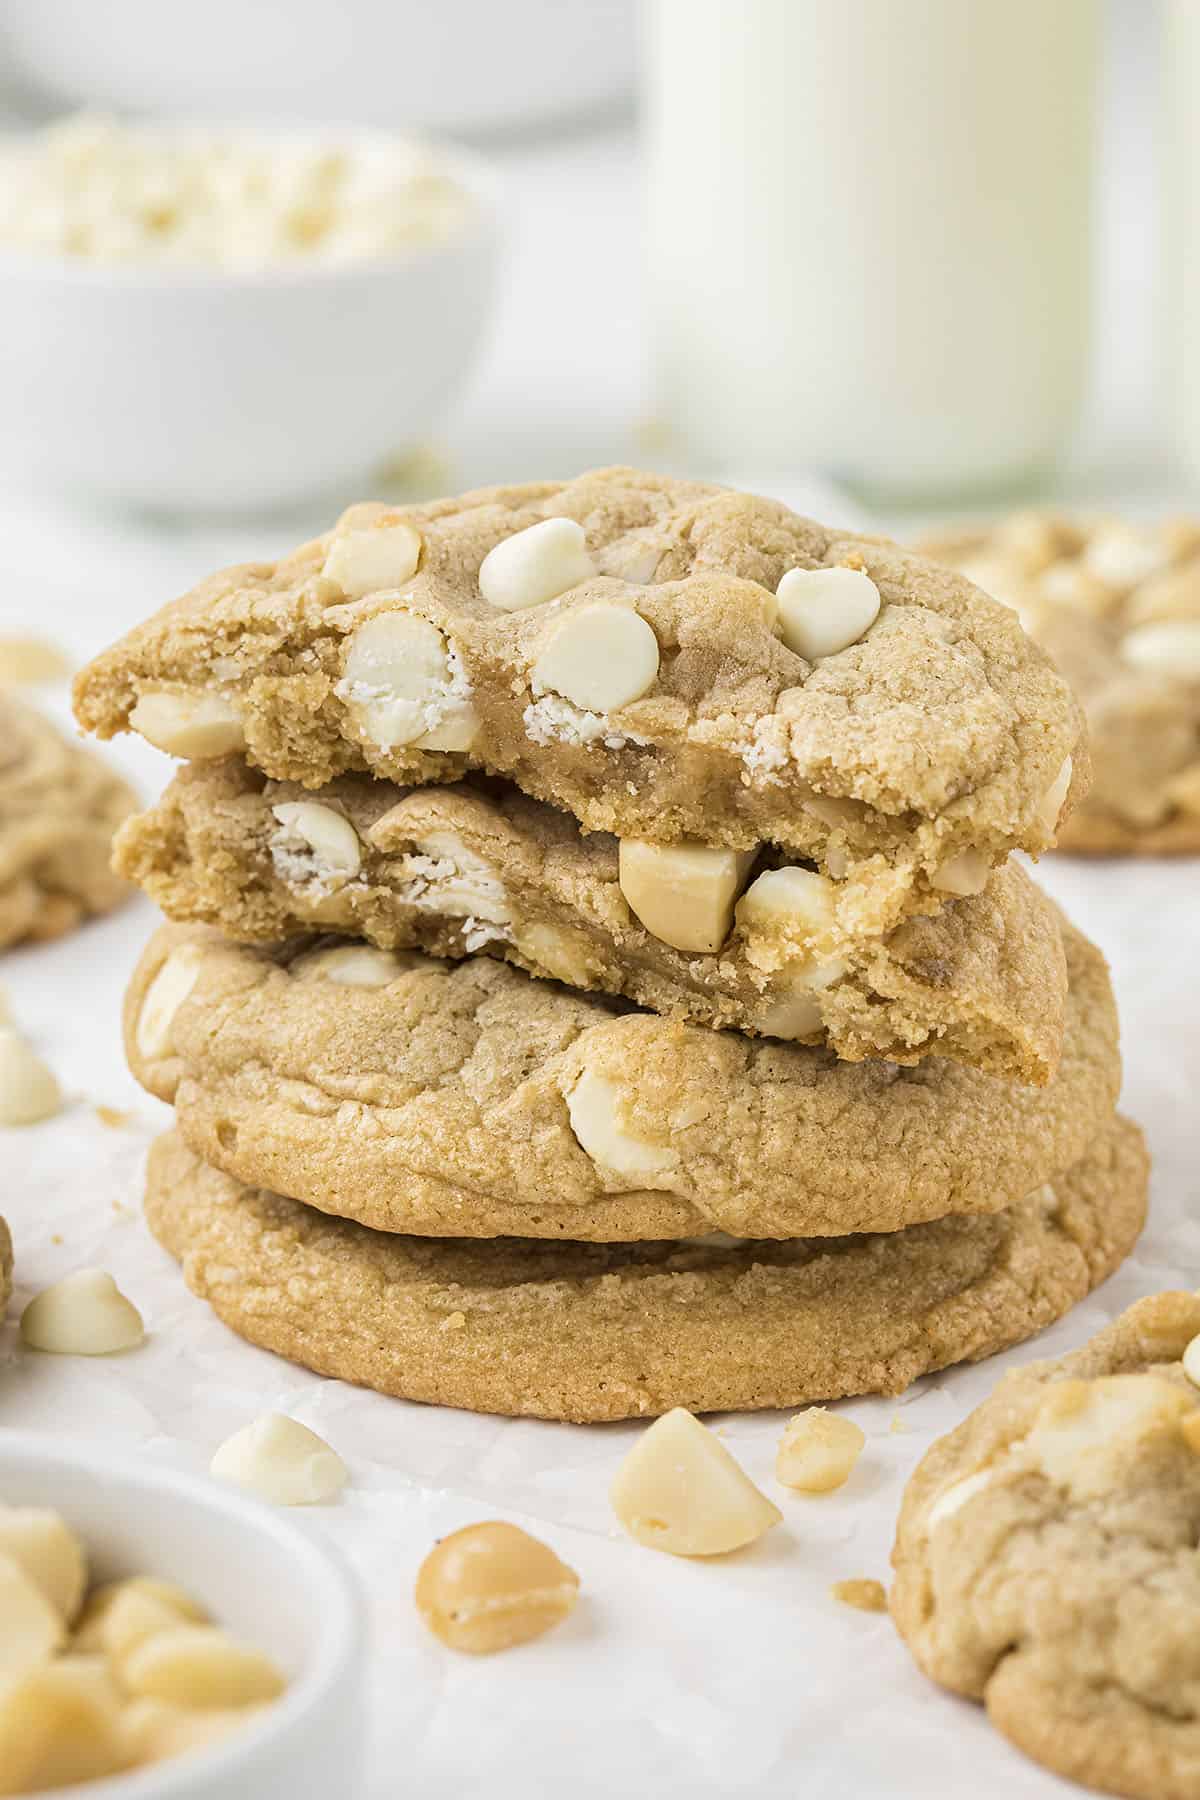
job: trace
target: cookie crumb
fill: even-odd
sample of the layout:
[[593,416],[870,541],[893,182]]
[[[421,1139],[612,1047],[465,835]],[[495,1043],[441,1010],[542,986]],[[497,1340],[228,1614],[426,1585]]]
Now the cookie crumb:
[[439,1327],[441,1331],[454,1331],[465,1328],[466,1322],[465,1315],[460,1311],[456,1311],[443,1319]]
[[97,1104],[94,1110],[97,1117],[103,1125],[112,1129],[123,1129],[131,1123],[133,1116],[131,1112],[103,1104]]
[[831,1590],[832,1596],[842,1603],[857,1610],[869,1612],[886,1612],[887,1600],[884,1588],[878,1580],[866,1578],[850,1578],[833,1583]]
[[908,1424],[901,1413],[897,1412],[892,1417],[889,1424],[889,1432],[894,1435],[906,1433],[909,1428]]

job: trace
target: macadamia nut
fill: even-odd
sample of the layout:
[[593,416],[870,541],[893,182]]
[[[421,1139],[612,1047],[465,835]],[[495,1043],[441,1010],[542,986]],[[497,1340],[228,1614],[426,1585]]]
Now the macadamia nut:
[[497,1520],[469,1526],[441,1540],[423,1561],[414,1590],[417,1608],[430,1630],[451,1648],[475,1654],[490,1654],[533,1640],[563,1620],[576,1604],[580,1578],[549,1547],[515,1526]]

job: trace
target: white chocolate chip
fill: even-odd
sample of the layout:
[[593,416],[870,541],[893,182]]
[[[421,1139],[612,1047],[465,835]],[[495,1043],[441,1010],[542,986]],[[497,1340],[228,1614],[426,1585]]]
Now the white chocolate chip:
[[625,1094],[613,1081],[591,1070],[584,1070],[567,1097],[567,1106],[572,1130],[582,1149],[599,1168],[631,1181],[635,1188],[643,1178],[664,1174],[677,1166],[678,1156],[667,1146],[654,1144],[631,1135],[624,1127]]
[[[275,848],[279,849],[285,867],[294,870],[290,879],[312,879],[314,872],[309,863],[315,858],[317,876],[323,879],[333,878],[343,880],[354,878],[361,866],[361,845],[354,827],[344,815],[315,801],[281,803],[272,807],[272,814],[284,829],[276,835]],[[292,867],[298,860],[299,872]]]
[[156,1590],[151,1584],[134,1579],[117,1585],[98,1625],[93,1633],[118,1674],[122,1676],[124,1661],[152,1636],[188,1624],[205,1622],[193,1602],[186,1595],[180,1600],[167,1585]]
[[45,1508],[15,1507],[0,1504],[0,1553],[13,1559],[39,1588],[49,1603],[68,1625],[74,1620],[82,1603],[87,1575],[86,1557],[79,1539],[57,1512]]
[[823,1030],[823,1013],[819,1002],[811,991],[789,986],[788,990],[772,1004],[757,1022],[757,1028],[762,1035],[788,1041],[809,1038]]
[[440,830],[415,841],[415,853],[403,858],[403,868],[408,880],[400,896],[409,903],[455,917],[479,920],[498,926],[507,926],[511,918],[505,886],[490,864],[466,847],[455,833]]
[[123,1734],[132,1751],[136,1766],[158,1763],[191,1751],[219,1743],[234,1733],[245,1729],[259,1709],[246,1707],[196,1710],[142,1697],[126,1705],[122,1720]]
[[1082,561],[1090,573],[1110,587],[1121,589],[1133,588],[1163,568],[1170,559],[1169,548],[1157,534],[1114,521],[1098,529],[1085,546]]
[[814,939],[820,938],[834,923],[836,912],[836,886],[826,877],[816,872],[792,865],[763,872],[752,882],[735,907],[735,921],[746,942],[747,954],[757,967],[779,967],[808,954]]
[[173,1583],[150,1577],[138,1576],[100,1585],[90,1591],[72,1640],[72,1651],[108,1654],[111,1641],[109,1621],[114,1609],[121,1608],[126,1615],[118,1634],[121,1640],[131,1643],[136,1633],[136,1619],[149,1616],[127,1607],[126,1596],[137,1595],[155,1605],[156,1629],[162,1628],[164,1619],[173,1626],[181,1622],[206,1623],[209,1616],[186,1592]]
[[398,588],[416,573],[423,545],[420,536],[410,524],[385,514],[374,523],[338,531],[331,544],[322,571],[350,599],[361,598],[371,593]]
[[829,1492],[845,1484],[865,1444],[865,1435],[859,1426],[843,1415],[814,1406],[789,1421],[777,1451],[776,1474],[781,1484],[805,1492]]
[[410,611],[394,610],[377,614],[358,627],[349,639],[343,678],[336,689],[367,743],[381,749],[412,745],[424,749],[468,749],[478,729],[478,720],[470,700],[471,687],[456,651],[433,623]]
[[1195,1386],[1200,1388],[1200,1334],[1196,1334],[1188,1343],[1183,1353],[1182,1360],[1183,1370],[1189,1381]]
[[350,944],[314,951],[297,960],[293,967],[297,974],[317,974],[338,984],[359,988],[381,988],[391,985],[400,976],[423,961],[414,954],[383,950],[369,945]]
[[132,1759],[122,1728],[122,1697],[103,1658],[71,1655],[30,1668],[0,1691],[0,1791],[9,1794],[37,1794],[90,1782],[125,1770]]
[[177,1013],[195,985],[200,969],[200,950],[198,946],[185,944],[168,955],[149,986],[141,1005],[136,1028],[136,1042],[139,1052],[148,1059],[166,1055],[170,1049],[172,1024]]
[[21,1317],[20,1330],[23,1343],[34,1349],[63,1354],[102,1355],[133,1348],[144,1342],[144,1324],[136,1308],[120,1291],[111,1275],[99,1269],[82,1269],[43,1290],[28,1303]]
[[260,1649],[240,1642],[213,1626],[186,1625],[152,1634],[123,1660],[121,1672],[125,1687],[132,1694],[192,1708],[242,1707],[276,1699],[286,1686],[274,1662]]
[[535,692],[553,691],[587,711],[604,714],[635,702],[653,686],[659,670],[659,647],[653,629],[635,610],[617,605],[596,603],[571,611],[556,624],[537,657],[532,672]]
[[1024,1444],[1023,1451],[1050,1480],[1078,1498],[1105,1491],[1112,1481],[1112,1457],[1157,1435],[1177,1433],[1183,1416],[1194,1411],[1194,1397],[1171,1381],[1148,1374],[1105,1376],[1092,1381],[1069,1379],[1051,1383]]
[[624,1528],[640,1543],[681,1556],[706,1556],[728,1552],[753,1542],[781,1520],[782,1514],[756,1487],[721,1442],[689,1412],[678,1407],[648,1427],[622,1462],[610,1489],[611,1505]]
[[59,1610],[53,1606],[38,1583],[13,1556],[0,1552],[0,1680],[14,1676],[52,1656],[64,1640],[66,1633],[65,1621]]
[[858,642],[874,623],[880,611],[881,596],[874,582],[862,571],[841,566],[809,570],[793,569],[783,576],[777,591],[780,633],[788,648],[812,662],[833,655]]
[[1121,654],[1127,663],[1142,672],[1172,676],[1182,680],[1200,680],[1200,620],[1194,621],[1161,621],[1140,626],[1127,633],[1121,642]]
[[152,745],[169,754],[185,758],[205,759],[234,753],[246,747],[241,715],[231,701],[217,694],[184,694],[152,690],[142,694],[130,714],[129,722],[132,728]]
[[931,877],[931,886],[940,891],[960,897],[978,895],[985,888],[991,873],[991,865],[987,857],[976,849],[966,849],[950,857]]
[[735,903],[756,853],[684,843],[659,844],[624,838],[619,843],[619,885],[628,905],[647,930],[660,940],[684,952],[709,953],[719,950],[732,928]]
[[320,1436],[301,1423],[279,1413],[267,1413],[242,1428],[222,1443],[212,1458],[211,1473],[269,1501],[286,1506],[318,1504],[334,1499],[349,1477],[344,1462]]
[[583,933],[568,931],[547,921],[519,923],[514,927],[513,942],[518,951],[547,975],[575,987],[586,988],[591,986],[596,970],[590,944]]
[[992,1484],[996,1474],[993,1469],[985,1468],[963,1478],[942,1490],[929,1509],[926,1521],[926,1530],[930,1531],[956,1513],[975,1494]]
[[7,1027],[0,1027],[0,1127],[29,1125],[50,1117],[61,1109],[62,1099],[60,1088],[52,1071],[16,1031]]
[[555,517],[541,521],[499,542],[484,558],[479,571],[479,587],[484,600],[498,609],[513,611],[547,602],[593,577],[598,571],[585,546],[585,531],[573,518]]
[[1037,821],[1051,837],[1057,830],[1063,804],[1071,785],[1073,770],[1073,760],[1069,755],[1064,761],[1053,781],[1044,793],[1038,807]]

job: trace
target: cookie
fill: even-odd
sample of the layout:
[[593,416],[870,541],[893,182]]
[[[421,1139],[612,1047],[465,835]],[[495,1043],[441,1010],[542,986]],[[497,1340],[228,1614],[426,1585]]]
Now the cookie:
[[1024,1752],[1061,1775],[1133,1800],[1193,1800],[1200,1788],[1200,1699],[1196,1685],[1200,1638],[1200,1392],[1185,1372],[1184,1352],[1200,1332],[1200,1298],[1174,1291],[1141,1300],[1076,1353],[1016,1370],[967,1420],[926,1454],[906,1489],[893,1557],[897,1575],[890,1601],[894,1621],[925,1673],[955,1692],[985,1702],[991,1721]]
[[898,1393],[919,1376],[958,1361],[980,1359],[1044,1329],[1104,1279],[1129,1252],[1144,1219],[1147,1163],[1137,1128],[1116,1120],[1099,1136],[1086,1160],[1037,1194],[992,1215],[939,1221],[881,1237],[758,1243],[556,1244],[517,1239],[479,1243],[378,1233],[238,1182],[204,1164],[173,1133],[154,1144],[148,1165],[146,1212],[153,1233],[182,1264],[187,1283],[240,1335],[313,1369],[401,1397],[484,1411],[586,1422],[658,1414],[680,1404],[695,1412],[780,1407],[868,1392]]
[[469,766],[509,777],[526,792],[572,813],[586,829],[651,843],[687,841],[748,851],[772,843],[843,884],[843,907],[858,936],[877,936],[912,911],[936,911],[947,896],[982,889],[989,869],[1016,847],[1040,853],[1087,785],[1082,719],[1071,691],[1011,615],[958,576],[883,542],[839,535],[762,498],[628,470],[605,470],[574,481],[492,489],[412,509],[352,508],[332,532],[279,561],[226,570],[163,610],[83,671],[75,688],[79,721],[104,737],[128,728],[189,759],[239,751],[271,777],[315,788],[355,769],[409,785],[459,779]]
[[71,745],[45,717],[0,690],[0,949],[19,942],[52,939],[70,930],[87,917],[109,911],[129,895],[130,889],[109,867],[114,830],[137,805],[132,791],[90,751]]
[[5,1220],[0,1216],[0,1321],[2,1321],[5,1308],[12,1291],[13,1252],[10,1230]]
[[[777,869],[750,883],[748,900],[716,895],[688,865],[631,873],[611,834],[582,834],[570,816],[501,784],[480,781],[408,790],[363,776],[345,776],[313,795],[293,784],[270,782],[237,757],[185,767],[157,807],[128,821],[117,839],[116,866],[175,920],[209,923],[239,941],[276,941],[319,928],[360,936],[383,948],[414,948],[456,959],[481,951],[576,988],[620,994],[667,1017],[831,1047],[845,1061],[877,1055],[908,1064],[931,1052],[1042,1085],[1052,1077],[1061,1048],[1066,992],[1065,960],[1056,910],[1015,862],[997,870],[983,895],[954,901],[935,917],[908,920],[885,938],[841,944],[804,938],[784,885],[781,912],[754,904],[784,880]],[[678,947],[643,925],[624,888],[658,927],[680,941],[714,924],[708,950]],[[809,871],[796,870],[802,899],[829,883]]]
[[1064,923],[1070,989],[1063,1052],[1056,1078],[1044,1088],[1020,1087],[943,1058],[906,1068],[880,1061],[840,1063],[827,1052],[689,1026],[536,980],[484,956],[453,964],[359,946],[235,947],[201,928],[165,927],[154,936],[134,974],[125,1008],[126,1049],[134,1075],[153,1093],[175,1104],[181,1134],[201,1157],[237,1178],[379,1228],[435,1235],[557,1237],[598,1240],[670,1238],[717,1230],[758,1238],[889,1230],[955,1212],[990,1211],[1012,1204],[1077,1161],[1110,1121],[1121,1076],[1111,987],[1101,955]]
[[989,530],[963,531],[927,541],[925,548],[1016,609],[1025,628],[1047,649],[1084,703],[1089,720],[1093,773],[1092,791],[1061,828],[1059,847],[1088,854],[1200,854],[1200,521],[1170,520],[1155,526],[1021,514]]

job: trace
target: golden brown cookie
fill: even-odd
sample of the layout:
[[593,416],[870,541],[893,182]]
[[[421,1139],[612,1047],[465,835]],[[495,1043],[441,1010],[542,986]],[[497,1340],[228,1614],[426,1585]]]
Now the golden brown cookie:
[[987,1401],[925,1455],[906,1489],[894,1552],[893,1618],[921,1667],[943,1686],[984,1702],[994,1724],[1027,1754],[1063,1776],[1133,1800],[1193,1800],[1200,1787],[1200,1396],[1182,1359],[1200,1329],[1200,1298],[1171,1291],[1140,1301],[1078,1351],[1057,1361],[1035,1362],[1006,1376]]
[[482,1411],[587,1422],[659,1414],[679,1405],[694,1411],[783,1407],[853,1394],[899,1392],[920,1375],[962,1360],[978,1360],[1045,1328],[1107,1276],[1132,1248],[1144,1216],[1147,1163],[1138,1129],[1118,1120],[1103,1132],[1086,1161],[1021,1203],[987,1216],[943,1220],[882,1237],[760,1243],[579,1244],[508,1240],[481,1243],[396,1236],[328,1217],[272,1193],[244,1187],[197,1159],[174,1133],[157,1141],[149,1158],[146,1209],[152,1232],[181,1263],[186,1280],[239,1335],[315,1370],[401,1397]]
[[957,568],[995,597],[1014,607],[1027,631],[1048,650],[1087,708],[1093,768],[1092,790],[1060,831],[1059,847],[1084,854],[1200,854],[1200,521],[1173,519],[1154,525],[1022,513],[993,527],[966,530],[928,539],[922,549]]
[[1019,1087],[952,1061],[840,1063],[827,1052],[684,1025],[540,981],[484,956],[454,964],[357,945],[263,949],[234,946],[201,928],[165,927],[154,936],[133,977],[125,1008],[126,1047],[133,1073],[151,1092],[175,1104],[181,1134],[199,1155],[231,1175],[382,1229],[435,1235],[556,1237],[596,1240],[672,1238],[720,1229],[738,1236],[840,1235],[1008,1206],[1077,1161],[1110,1120],[1120,1080],[1115,1013],[1104,959],[1077,933],[1063,925],[1071,987],[1062,1063],[1046,1088]]
[[130,890],[109,868],[113,832],[137,804],[131,790],[90,751],[69,743],[45,717],[0,691],[0,949],[23,940],[39,941],[59,936],[90,916],[108,911],[129,896]]
[[[1061,1048],[1067,983],[1058,914],[1015,862],[998,869],[983,894],[951,902],[936,916],[908,920],[885,938],[797,953],[753,903],[732,902],[723,910],[724,937],[709,952],[679,948],[645,926],[623,892],[623,880],[659,928],[681,938],[688,918],[707,917],[710,895],[672,885],[670,870],[650,875],[650,894],[663,902],[661,918],[622,869],[616,838],[581,832],[571,817],[506,785],[480,781],[410,790],[362,776],[346,776],[311,795],[294,784],[271,782],[236,757],[188,765],[155,808],[128,821],[117,839],[116,866],[176,921],[209,923],[239,941],[279,941],[316,928],[347,933],[385,948],[414,948],[456,959],[481,951],[581,989],[620,994],[667,1017],[830,1047],[845,1061],[880,1055],[908,1064],[931,1052],[1039,1085],[1052,1078]],[[825,879],[800,870],[802,894]]]
[[10,1230],[5,1220],[0,1217],[0,1320],[3,1319],[4,1310],[12,1290],[13,1250]]
[[530,794],[568,810],[588,829],[653,843],[684,839],[747,850],[774,842],[842,883],[845,920],[858,936],[879,935],[912,911],[933,911],[1017,847],[1039,853],[1087,786],[1082,717],[1068,688],[1010,614],[958,577],[882,541],[840,536],[769,500],[619,468],[558,483],[491,489],[407,510],[353,507],[330,533],[281,560],[224,571],[160,612],[84,670],[75,687],[79,721],[104,737],[131,727],[171,752],[194,758],[241,751],[266,774],[313,788],[355,769],[411,785],[458,779],[470,766],[505,775]]

